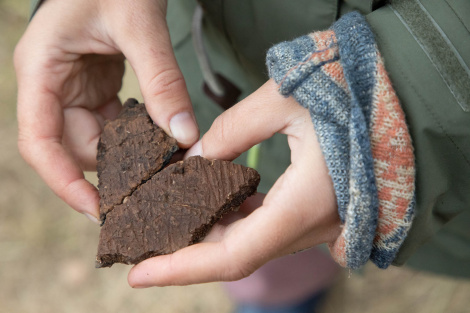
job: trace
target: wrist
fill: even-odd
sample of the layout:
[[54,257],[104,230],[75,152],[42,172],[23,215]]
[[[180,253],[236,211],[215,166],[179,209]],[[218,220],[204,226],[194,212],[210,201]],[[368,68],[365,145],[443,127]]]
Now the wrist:
[[334,185],[338,206],[338,210],[343,226],[341,236],[330,245],[334,258],[343,266],[358,268],[371,259],[378,267],[386,268],[392,261],[412,224],[414,203],[414,158],[411,140],[402,111],[384,68],[371,31],[364,18],[357,13],[351,13],[341,18],[328,30],[301,37],[290,43],[282,43],[268,51],[267,63],[271,75],[279,85],[279,91],[285,95],[293,95],[301,105],[309,109]]

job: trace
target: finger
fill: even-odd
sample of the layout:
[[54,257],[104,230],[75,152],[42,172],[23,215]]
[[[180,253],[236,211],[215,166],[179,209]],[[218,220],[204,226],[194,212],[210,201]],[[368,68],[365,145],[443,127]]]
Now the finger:
[[[131,270],[128,280],[130,285],[136,288],[152,286],[181,285],[214,281],[231,280],[236,280],[248,275],[248,273],[242,273],[238,271],[238,265],[231,263],[232,258],[227,254],[226,247],[223,243],[215,242],[223,237],[223,229],[226,229],[229,223],[231,229],[244,218],[262,205],[265,194],[258,193],[253,196],[248,198],[242,205],[239,211],[234,213],[227,222],[220,225],[216,224],[203,242],[178,251],[171,255],[161,256],[144,261]],[[207,267],[215,271],[211,275],[207,275]],[[162,276],[161,273],[169,273],[171,272],[175,275]],[[214,267],[212,260],[223,266]],[[188,267],[187,257],[191,258],[191,266]],[[158,272],[154,271],[158,268]]]
[[55,193],[68,204],[77,211],[93,218],[97,222],[99,218],[99,196],[96,188],[85,179],[82,171],[75,161],[65,150],[62,145],[63,116],[61,107],[56,97],[40,87],[35,80],[27,77],[18,76],[18,120],[19,128],[18,147],[25,160],[32,166]]
[[95,112],[90,111],[81,107],[64,108],[64,126],[62,142],[67,151],[72,155],[79,165],[82,170],[87,171],[92,171],[96,170],[96,162],[97,147],[100,136],[104,126],[104,121],[108,119],[113,119],[117,116],[121,106],[120,100],[116,97],[100,108]]
[[50,188],[63,200],[75,210],[85,215],[96,223],[99,223],[99,197],[97,189],[85,179],[81,170],[70,156],[64,150],[60,142],[50,139],[39,139],[20,139],[19,144],[20,152],[25,159],[38,173]]
[[203,136],[201,140],[188,150],[186,157],[194,155],[201,155],[207,158],[214,159],[218,159],[233,160],[242,153],[258,143],[273,136],[274,133],[282,131],[289,123],[306,110],[302,107],[292,98],[286,98],[279,94],[277,90],[277,86],[271,79],[255,92],[225,112],[218,116],[207,133]]
[[[333,240],[338,236],[340,229],[333,186],[320,151],[314,150],[306,154],[305,159],[299,159],[300,166],[292,165],[288,169],[275,184],[263,201],[263,205],[244,218],[226,227],[221,242],[206,242],[183,249],[171,255],[149,259],[135,266],[129,274],[129,283],[133,286],[146,287],[150,286],[183,285],[215,281],[226,281],[244,278],[271,259]],[[317,168],[307,164],[323,164]]]
[[109,101],[104,105],[98,108],[96,111],[101,117],[100,123],[103,129],[104,124],[104,120],[113,120],[117,117],[120,112],[122,108],[122,103],[119,97],[115,96]]
[[96,167],[96,155],[98,142],[102,129],[100,123],[95,115],[91,112],[85,109],[78,107],[64,109],[64,128],[62,141],[63,145],[71,155],[73,155],[82,170],[94,170]]
[[250,197],[245,200],[237,211],[230,212],[225,215],[214,225],[210,231],[206,236],[202,242],[217,242],[223,239],[224,234],[226,233],[227,229],[233,227],[232,224],[246,217],[258,208],[262,206],[263,200],[266,195],[261,193],[257,193]]
[[[185,285],[215,281],[229,281],[236,280],[246,277],[269,260],[295,251],[290,248],[294,245],[297,238],[302,238],[307,232],[312,232],[312,239],[307,243],[315,245],[320,243],[325,239],[321,233],[313,231],[311,225],[306,224],[315,214],[310,210],[310,216],[296,212],[291,212],[302,206],[300,201],[285,195],[281,197],[275,197],[269,202],[264,204],[247,217],[228,226],[222,242],[205,242],[182,249],[171,255],[161,256],[145,260],[134,267],[130,272],[128,278],[129,284],[134,287],[164,286],[171,285]],[[278,187],[281,189],[286,189],[291,181],[287,180]]]
[[[266,253],[265,247],[259,249],[259,237],[246,239],[254,234],[252,227],[253,223],[248,222],[248,217],[232,224],[231,232],[234,236],[238,236],[238,240],[229,240],[218,242],[203,242],[182,249],[172,254],[150,258],[134,266],[129,273],[128,281],[131,286],[141,288],[153,286],[184,285],[217,281],[229,281],[238,280],[249,275],[267,261],[269,257]],[[242,244],[248,245],[253,248],[247,256]]]
[[286,247],[283,254],[288,254],[312,247],[320,243],[329,242],[337,238],[341,231],[339,217],[337,213],[337,204],[332,180],[329,174],[325,159],[315,132],[308,111],[305,116],[298,118],[282,131],[288,135],[292,163],[270,190],[264,201],[264,206],[275,207],[285,211],[288,210],[288,214],[300,217],[295,225],[300,231],[293,242]]
[[264,200],[266,196],[266,194],[258,192],[253,195],[247,198],[241,205],[238,211],[245,216],[247,216],[253,212],[253,211],[262,206]]
[[266,214],[272,208],[261,207],[246,218],[234,223],[228,234],[226,239],[220,242],[204,242],[180,250],[170,255],[160,256],[143,261],[131,269],[128,278],[129,284],[134,287],[166,286],[171,285],[185,285],[218,281],[229,281],[238,280],[248,276],[258,268],[269,260],[279,256],[285,251],[276,249],[279,245],[285,247],[292,243],[291,234],[281,234],[284,229],[280,226],[282,221],[293,223],[299,221],[291,216],[282,216],[278,214]]
[[[170,135],[177,139],[181,147],[186,148],[195,143],[199,137],[199,133],[191,103],[183,76],[179,68],[174,55],[166,23],[165,14],[158,1],[136,1],[132,12],[128,12],[133,19],[128,24],[120,22],[119,31],[119,37],[115,39],[134,70],[139,82],[146,107],[152,119]],[[140,16],[135,12],[141,12]]]
[[[306,155],[303,163],[292,164],[275,184],[266,197],[263,206],[273,208],[279,216],[281,225],[279,229],[280,235],[284,234],[286,239],[290,237],[291,241],[283,245],[279,245],[277,249],[278,255],[282,256],[313,247],[322,243],[328,243],[336,239],[341,231],[339,217],[337,211],[336,199],[332,182],[320,151],[320,155],[312,157]],[[289,217],[282,221],[282,216]],[[315,166],[315,164],[322,164],[322,166]]]
[[[246,277],[268,260],[264,253],[266,246],[259,250],[254,243],[262,238],[252,236],[257,232],[253,228],[262,216],[253,218],[257,210],[247,218],[239,220],[229,225],[229,229],[225,235],[234,238],[224,241],[216,242],[206,241],[187,247],[169,255],[160,256],[148,259],[138,264],[129,271],[128,281],[133,288],[143,288],[153,286],[184,285],[217,281],[228,281],[237,280]],[[248,258],[241,254],[244,249],[240,247],[244,244],[250,245],[253,249]],[[260,198],[255,197],[253,204],[258,206]]]
[[[165,255],[145,260],[132,268],[128,275],[128,284],[134,288],[144,288],[154,286],[187,285],[191,284],[225,280],[225,277],[232,277],[228,272],[232,270],[231,262],[220,243],[200,243],[188,247],[169,255]],[[207,275],[207,269],[212,269],[210,275]],[[241,276],[234,272],[233,277],[237,277]],[[192,259],[185,259],[188,257]]]

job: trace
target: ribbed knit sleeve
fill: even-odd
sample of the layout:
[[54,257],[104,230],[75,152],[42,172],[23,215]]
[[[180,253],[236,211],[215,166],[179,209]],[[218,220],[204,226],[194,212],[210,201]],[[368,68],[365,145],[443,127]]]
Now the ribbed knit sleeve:
[[371,30],[363,17],[356,11],[342,17],[327,31],[312,33],[289,42],[280,43],[269,50],[267,56],[267,65],[270,77],[279,85],[279,92],[286,96],[292,95],[300,104],[309,110],[333,183],[337,199],[339,216],[343,225],[342,233],[335,243],[330,244],[330,251],[337,262],[343,266],[355,269],[360,267],[370,259],[379,267],[385,268],[390,265],[407,235],[414,215],[415,171],[413,149],[404,114],[385,70]]

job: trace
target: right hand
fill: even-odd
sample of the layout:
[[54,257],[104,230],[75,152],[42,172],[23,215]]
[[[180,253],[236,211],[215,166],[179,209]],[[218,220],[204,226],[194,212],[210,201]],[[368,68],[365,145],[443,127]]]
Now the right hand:
[[182,147],[189,147],[197,141],[199,134],[184,80],[175,60],[166,23],[166,0],[48,0],[41,6],[16,48],[14,56],[18,83],[18,117],[19,131],[18,144],[20,152],[25,159],[40,175],[56,194],[73,208],[93,219],[99,220],[99,197],[96,188],[84,179],[83,170],[95,170],[97,144],[105,119],[114,119],[122,107],[117,94],[121,87],[125,57],[137,75],[146,107],[152,119],[170,135],[176,138]]

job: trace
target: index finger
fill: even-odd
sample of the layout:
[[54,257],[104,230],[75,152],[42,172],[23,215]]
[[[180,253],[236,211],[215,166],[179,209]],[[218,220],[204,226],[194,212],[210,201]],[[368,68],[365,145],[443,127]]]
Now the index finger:
[[39,81],[46,80],[35,75],[33,70],[27,72],[18,70],[18,124],[19,128],[18,147],[23,158],[32,166],[51,189],[63,200],[75,210],[86,215],[91,219],[98,223],[99,209],[99,197],[97,189],[84,178],[83,172],[75,161],[67,152],[62,145],[62,137],[64,117],[59,98]]
[[131,24],[117,20],[111,20],[110,27],[114,39],[136,73],[147,110],[153,121],[169,135],[176,139],[182,148],[187,148],[196,142],[199,137],[199,131],[194,114],[191,102],[183,75],[177,63],[173,50],[165,16],[166,11],[164,7],[167,1],[134,1],[131,11],[126,1],[120,1],[125,4],[125,14]]
[[[221,241],[217,242],[203,242],[182,249],[172,254],[154,257],[141,262],[132,268],[128,276],[128,282],[132,287],[139,288],[154,286],[185,285],[218,281],[232,281],[241,279],[248,276],[268,261],[287,254],[328,241],[338,235],[328,231],[327,227],[336,222],[336,214],[332,214],[327,210],[320,208],[316,210],[309,204],[305,205],[300,198],[292,197],[290,193],[282,192],[273,193],[270,201],[264,201],[262,206],[254,211],[249,216],[230,225]],[[292,185],[292,177],[288,178],[285,176],[276,182],[275,190],[287,190],[286,186]],[[310,192],[314,202],[325,204],[325,194],[324,189],[320,188],[315,192]],[[310,212],[307,219],[305,211]]]

